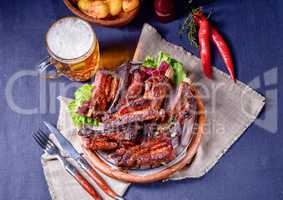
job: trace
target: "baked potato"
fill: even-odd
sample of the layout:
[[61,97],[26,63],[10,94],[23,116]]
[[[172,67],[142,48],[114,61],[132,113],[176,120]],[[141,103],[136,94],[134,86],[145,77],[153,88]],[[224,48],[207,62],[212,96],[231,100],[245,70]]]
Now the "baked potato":
[[95,18],[100,19],[106,18],[110,14],[112,16],[116,16],[120,14],[122,12],[129,12],[135,9],[139,6],[139,0],[78,0],[77,4],[80,10],[84,13],[90,16]]
[[86,0],[79,0],[78,2],[78,6],[82,12],[83,12],[86,14],[95,18],[101,19],[106,17],[108,16],[110,12],[108,4],[104,1],[100,1]]
[[139,6],[139,0],[123,0],[122,7],[124,12],[129,12],[135,9]]
[[112,16],[115,16],[119,14],[122,10],[122,0],[108,0],[108,2],[110,13]]

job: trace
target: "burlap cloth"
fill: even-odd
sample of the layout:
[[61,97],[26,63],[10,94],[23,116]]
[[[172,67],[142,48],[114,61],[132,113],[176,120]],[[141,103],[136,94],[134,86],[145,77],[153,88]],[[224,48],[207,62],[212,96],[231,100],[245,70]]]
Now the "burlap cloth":
[[[264,105],[265,98],[246,85],[238,81],[236,84],[230,80],[229,76],[218,69],[214,68],[214,77],[213,81],[205,78],[202,74],[200,60],[182,48],[164,40],[152,26],[145,24],[143,28],[135,54],[134,60],[142,60],[146,55],[151,55],[155,56],[159,51],[163,51],[171,55],[181,61],[186,69],[191,73],[191,78],[197,87],[200,95],[205,103],[207,122],[203,139],[194,160],[191,165],[176,173],[169,178],[172,180],[177,180],[187,178],[197,178],[202,176],[207,173],[230,147],[244,132],[256,118]],[[89,200],[91,198],[62,167],[58,161],[43,154],[42,159],[42,164],[50,192],[53,200]],[[60,112],[58,120],[58,127],[62,132],[75,146],[80,151],[81,151],[77,136],[66,107],[69,99],[63,97],[59,97],[61,104]],[[123,195],[128,188],[129,184],[103,176],[109,184],[118,194]]]

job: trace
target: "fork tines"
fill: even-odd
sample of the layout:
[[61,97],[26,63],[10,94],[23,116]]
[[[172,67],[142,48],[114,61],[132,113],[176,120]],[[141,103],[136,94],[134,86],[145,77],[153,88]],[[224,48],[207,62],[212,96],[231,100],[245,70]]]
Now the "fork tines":
[[44,149],[54,147],[55,145],[52,140],[50,140],[46,133],[45,133],[40,129],[36,132],[32,134],[34,135],[32,135],[35,140],[40,146],[40,147]]

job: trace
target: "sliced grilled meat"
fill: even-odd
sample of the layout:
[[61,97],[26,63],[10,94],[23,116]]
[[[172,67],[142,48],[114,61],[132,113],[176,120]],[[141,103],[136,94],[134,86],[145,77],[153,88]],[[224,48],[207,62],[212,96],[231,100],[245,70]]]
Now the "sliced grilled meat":
[[95,135],[94,137],[83,137],[83,146],[88,149],[95,151],[97,150],[108,151],[113,151],[119,148],[123,147],[127,147],[136,145],[135,142],[130,140],[124,139],[123,134],[122,132],[118,133],[115,133],[99,135]]
[[[142,127],[136,124],[129,124],[131,125],[118,127],[114,129],[109,129],[106,131],[92,130],[88,128],[81,129],[78,134],[83,137],[84,141],[83,145],[87,148],[93,150],[97,150],[108,151],[117,149],[119,147],[125,147],[132,146],[136,144],[135,142]],[[106,146],[109,145],[109,147]]]
[[135,70],[132,75],[131,82],[131,83],[126,91],[122,97],[119,102],[118,107],[120,107],[127,104],[131,101],[138,98],[142,97],[144,89],[144,82],[146,77],[144,73],[140,70]]
[[[195,109],[195,104],[192,92],[189,84],[184,82],[179,85],[176,93],[172,94],[176,89],[172,86],[169,78],[163,73],[148,75],[143,71],[138,68],[131,69],[131,65],[126,65],[116,73],[102,71],[98,72],[95,79],[93,94],[91,100],[83,104],[78,111],[79,113],[92,118],[99,119],[102,125],[95,128],[90,126],[82,128],[78,133],[83,139],[83,146],[94,151],[98,150],[110,153],[111,158],[115,160],[118,166],[125,168],[150,168],[157,167],[174,159],[181,143],[180,139],[183,134],[183,130],[190,130],[185,122],[190,123],[194,120],[189,121],[192,109]],[[118,79],[117,73],[121,75]]]
[[144,137],[143,138],[141,142],[143,143],[147,142],[151,140],[151,138],[153,138],[157,130],[158,126],[159,125],[155,122],[147,122],[149,123],[144,123],[143,132]]
[[144,110],[150,108],[151,102],[150,100],[143,98],[139,98],[134,100],[133,100],[129,102],[125,105],[121,106],[119,110],[111,116],[110,115],[111,120],[117,119],[126,114],[137,111]]
[[116,141],[112,141],[107,138],[108,137],[102,137],[104,138],[95,139],[95,140],[92,138],[82,138],[82,145],[86,148],[94,151],[98,150],[107,151],[113,151],[117,149],[118,147],[118,143]]
[[171,144],[170,138],[164,135],[162,135],[149,141],[143,144],[134,146],[127,149],[121,148],[117,150],[113,155],[112,153],[112,158],[116,160],[118,166],[122,167],[131,168],[144,168],[161,166],[161,165],[170,161],[174,159],[175,158],[175,154],[173,148]]
[[178,88],[177,93],[175,97],[171,102],[169,106],[170,117],[171,116],[175,116],[178,121],[182,124],[183,124],[184,119],[187,118],[190,112],[190,110],[192,107],[191,105],[195,103],[194,100],[192,92],[188,83],[184,82],[182,82]]
[[94,111],[98,110],[99,111],[105,111],[107,110],[110,103],[114,100],[118,87],[119,83],[119,79],[115,75],[101,71],[96,75],[95,80],[95,84],[94,82],[95,87],[93,93],[93,95],[91,101],[91,105],[94,109]]
[[78,133],[80,135],[78,136],[87,137],[92,137],[96,135],[110,135],[113,133],[123,133],[123,139],[127,140],[131,140],[135,139],[138,133],[143,127],[140,125],[136,123],[132,124],[128,124],[123,126],[113,127],[106,129],[103,128],[99,129],[91,129],[94,127],[89,127],[81,128]]
[[119,81],[118,77],[114,75],[109,72],[103,71],[99,71],[96,75],[94,85],[95,85],[92,96],[91,100],[86,102],[81,106],[78,109],[79,114],[82,115],[93,118],[94,119],[99,119],[104,115],[106,110],[107,110],[111,103],[114,99],[119,86]]
[[168,95],[172,87],[168,78],[163,75],[158,75],[160,76],[153,76],[146,80],[145,83],[145,87],[144,98],[151,100],[151,108],[154,109],[160,109]]
[[[140,71],[135,71],[133,76],[133,80],[128,90],[125,98],[120,101],[120,108],[116,113],[108,115],[103,119],[105,123],[109,123],[111,127],[112,126],[116,126],[117,123],[119,126],[128,123],[144,121],[151,120],[157,121],[161,117],[158,117],[158,112],[163,104],[170,90],[171,86],[168,78],[163,75],[161,76],[154,76],[149,78],[145,81],[145,89],[143,97],[139,97],[143,92],[143,87],[144,85],[140,83],[143,79],[143,76]],[[153,116],[149,116],[150,113]]]
[[115,120],[104,121],[105,125],[105,129],[122,126],[130,123],[139,122],[150,121],[148,120],[155,121],[162,120],[165,118],[166,114],[164,110],[162,108],[161,110],[147,109],[148,110],[143,110],[131,112],[123,115],[118,118],[114,119]]
[[108,111],[109,113],[113,113],[113,112],[117,111],[117,105],[119,101],[121,98],[121,96],[125,95],[126,89],[128,88],[130,80],[130,75],[129,75],[131,67],[133,66],[129,63],[123,65],[117,69],[117,76],[120,78],[119,85],[118,89],[114,98],[110,106]]

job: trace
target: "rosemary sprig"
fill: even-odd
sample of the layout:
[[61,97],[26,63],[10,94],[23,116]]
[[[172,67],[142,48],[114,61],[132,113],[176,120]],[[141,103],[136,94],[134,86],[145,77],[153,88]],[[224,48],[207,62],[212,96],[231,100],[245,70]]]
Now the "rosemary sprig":
[[198,32],[197,27],[192,18],[192,15],[190,15],[190,19],[191,18],[188,24],[188,34],[187,36],[192,46],[196,47],[197,48],[199,47],[198,42]]
[[[198,28],[194,21],[193,17],[193,13],[198,13],[196,12],[202,11],[202,7],[201,9],[200,4],[198,6],[197,3],[193,0],[188,0],[188,8],[189,12],[187,14],[181,27],[180,26],[179,34],[181,35],[185,33],[187,34],[187,37],[190,42],[191,45],[197,48],[199,47],[198,42]],[[208,0],[204,1],[200,1],[202,5],[205,4],[210,3],[214,0]],[[210,10],[208,17],[208,18],[210,17],[212,12]]]
[[184,22],[181,27],[179,32],[180,34],[187,33],[187,37],[190,42],[191,45],[197,48],[198,48],[198,30],[196,24],[194,22],[192,14],[193,13],[197,12],[202,9],[198,7],[199,8],[191,8],[190,11],[185,18]]

